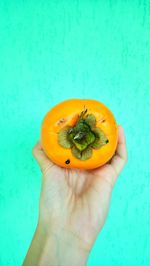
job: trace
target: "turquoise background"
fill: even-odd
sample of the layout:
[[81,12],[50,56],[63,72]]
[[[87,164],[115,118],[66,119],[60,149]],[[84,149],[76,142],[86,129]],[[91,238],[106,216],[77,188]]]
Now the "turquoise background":
[[38,204],[41,182],[41,173],[38,165],[32,155],[32,148],[39,138],[41,122],[46,112],[54,105],[67,98],[94,98],[106,104],[113,112],[119,124],[124,126],[126,134],[129,158],[126,166],[119,178],[113,191],[111,206],[108,218],[102,231],[97,238],[88,260],[87,266],[146,266],[150,265],[150,149],[149,129],[150,103],[150,1],[141,0],[125,1],[71,0],[52,1],[32,0],[6,0],[0,0],[0,121],[1,126],[0,151],[0,214],[1,218],[0,245],[0,266],[10,265],[14,266],[22,264],[36,227],[38,214]]

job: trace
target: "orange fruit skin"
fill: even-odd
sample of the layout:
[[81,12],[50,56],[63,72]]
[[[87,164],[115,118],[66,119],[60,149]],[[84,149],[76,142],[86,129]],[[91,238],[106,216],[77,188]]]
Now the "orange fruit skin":
[[[66,168],[91,169],[99,167],[103,165],[111,159],[115,152],[117,146],[118,138],[118,128],[117,123],[111,111],[102,103],[94,99],[84,99],[75,98],[71,99],[68,99],[61,102],[56,105],[51,109],[47,113],[44,118],[42,122],[41,129],[41,136],[40,134],[42,148],[51,161],[60,166]],[[88,109],[87,114],[93,114],[96,119],[96,126],[103,130],[110,142],[103,146],[99,149],[93,149],[93,154],[91,158],[87,160],[82,161],[74,157],[71,152],[71,149],[67,149],[60,146],[58,142],[58,133],[60,129],[67,125],[74,126],[79,116],[84,109]],[[69,165],[64,162],[69,159],[70,161]]]

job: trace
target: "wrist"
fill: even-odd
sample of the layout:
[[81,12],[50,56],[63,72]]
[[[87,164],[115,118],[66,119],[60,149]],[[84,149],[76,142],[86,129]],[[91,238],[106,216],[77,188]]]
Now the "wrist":
[[80,240],[71,232],[68,231],[61,228],[54,229],[52,226],[52,228],[48,228],[48,226],[43,223],[39,222],[37,227],[37,231],[45,240],[44,239],[45,247],[44,245],[39,265],[41,266],[45,265],[56,266],[71,266],[69,265],[76,266],[85,266],[90,252],[90,249]]

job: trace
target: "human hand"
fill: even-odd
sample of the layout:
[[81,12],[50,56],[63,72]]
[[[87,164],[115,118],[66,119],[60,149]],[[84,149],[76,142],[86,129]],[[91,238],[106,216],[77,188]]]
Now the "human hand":
[[33,154],[38,162],[42,172],[42,187],[40,201],[40,206],[39,219],[45,222],[46,226],[56,232],[64,230],[66,232],[70,233],[75,237],[80,240],[81,245],[89,250],[90,250],[95,240],[97,235],[102,228],[108,212],[112,189],[117,179],[127,160],[127,153],[126,142],[123,127],[119,126],[118,128],[119,132],[118,144],[116,152],[112,159],[108,163],[101,167],[91,170],[69,169],[60,167],[53,163],[45,154],[39,141],[33,149]]

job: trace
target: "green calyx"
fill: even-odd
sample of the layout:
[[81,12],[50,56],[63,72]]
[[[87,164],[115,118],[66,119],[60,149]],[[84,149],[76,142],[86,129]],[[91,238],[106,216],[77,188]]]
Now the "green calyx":
[[104,145],[108,143],[108,140],[103,131],[95,126],[96,122],[95,116],[93,114],[89,114],[85,116],[87,109],[85,111],[81,112],[80,116],[75,126],[74,127],[68,126],[66,126],[59,131],[58,136],[58,142],[62,147],[67,148],[71,148],[72,154],[77,158],[81,160],[86,160],[92,157],[92,148],[97,149],[101,148]]

